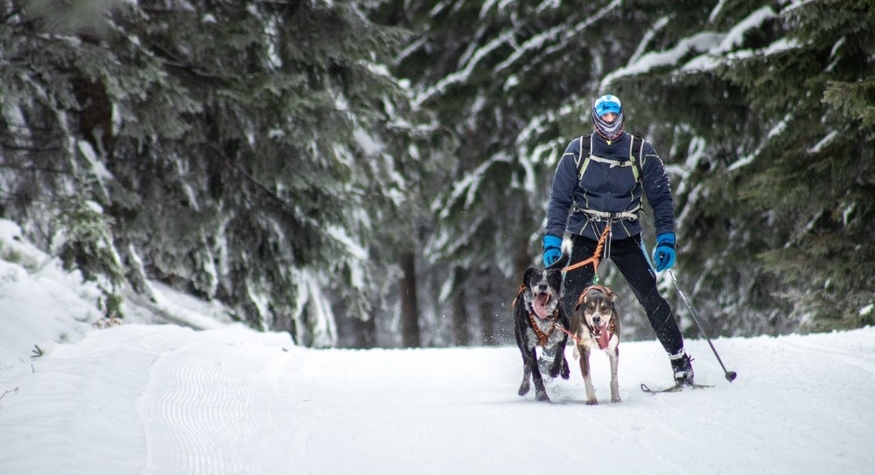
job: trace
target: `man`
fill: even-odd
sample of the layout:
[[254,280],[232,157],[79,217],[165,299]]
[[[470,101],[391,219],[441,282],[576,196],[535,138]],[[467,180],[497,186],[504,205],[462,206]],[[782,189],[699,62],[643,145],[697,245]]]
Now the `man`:
[[[653,211],[657,238],[653,258],[658,273],[670,269],[675,261],[674,209],[669,180],[661,160],[649,142],[633,140],[633,136],[624,132],[624,115],[621,102],[615,95],[604,95],[594,101],[591,113],[595,133],[572,141],[567,147],[554,174],[551,196],[547,211],[546,233],[543,239],[543,260],[546,266],[556,263],[561,256],[562,237],[567,231],[573,244],[569,265],[592,257],[603,230],[610,222],[611,230],[604,246],[604,257],[614,262],[644,308],[651,325],[669,357],[676,383],[680,385],[694,385],[694,375],[690,357],[684,352],[683,339],[668,302],[659,295],[656,284],[656,275],[644,248],[638,216],[644,192]],[[571,314],[583,289],[591,284],[596,270],[591,264],[569,271],[566,276],[563,301],[567,314]],[[642,149],[632,148],[640,142]]]

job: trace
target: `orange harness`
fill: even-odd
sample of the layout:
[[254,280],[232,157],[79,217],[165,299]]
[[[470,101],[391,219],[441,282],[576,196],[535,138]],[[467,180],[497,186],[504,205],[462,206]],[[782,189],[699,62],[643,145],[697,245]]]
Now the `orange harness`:
[[[585,302],[585,296],[588,290],[595,288],[609,297],[613,295],[613,291],[606,287],[594,284],[587,287],[582,291],[577,303],[577,307],[581,305]],[[581,339],[575,334],[567,330],[557,321],[554,324],[554,328],[558,328],[571,338],[577,345],[581,345],[582,343]],[[616,320],[612,319],[608,331],[612,336],[615,332]],[[585,323],[589,329],[591,334],[594,333],[594,329],[587,323]],[[536,328],[535,330],[540,339],[541,332]],[[600,344],[599,344],[600,349],[604,349]]]
[[[538,337],[539,341],[538,346],[545,347],[551,334],[552,334],[555,328],[559,328],[568,333],[559,322],[559,308],[557,307],[550,319],[552,324],[548,332],[546,333],[540,330],[532,312],[528,313],[528,317],[532,328]],[[515,299],[512,303],[512,308],[515,308],[521,294],[522,295],[526,288],[524,283],[519,289]]]
[[610,234],[611,225],[610,220],[606,225],[598,241],[596,249],[592,257],[566,267],[561,270],[565,273],[591,263],[593,264],[595,273],[597,274],[604,245],[608,235]]
[[552,324],[549,328],[548,332],[543,332],[538,326],[533,314],[529,313],[528,317],[533,330],[539,338],[538,346],[545,347],[550,336],[556,327],[562,328],[558,321],[558,308],[551,317],[550,320]]
[[[600,236],[593,256],[589,258],[564,268],[560,271],[564,273],[589,264],[593,264],[597,282],[597,274],[603,248],[607,238],[610,233],[611,224],[609,220]],[[547,334],[540,330],[532,313],[527,314],[532,327],[539,339],[539,346],[544,347],[553,331],[557,328],[561,330],[574,340],[577,344],[581,344],[578,337],[564,328],[558,321],[558,308],[551,318],[553,324]],[[511,308],[515,308],[518,298],[526,290],[526,283],[520,286]],[[595,286],[606,290],[606,295],[610,290],[601,286],[590,285],[581,294],[580,300],[588,289]]]
[[612,290],[604,286],[600,285],[593,284],[584,288],[579,297],[577,303],[578,306],[585,303],[586,297],[586,293],[591,289],[597,290],[605,295],[610,298],[614,294]]

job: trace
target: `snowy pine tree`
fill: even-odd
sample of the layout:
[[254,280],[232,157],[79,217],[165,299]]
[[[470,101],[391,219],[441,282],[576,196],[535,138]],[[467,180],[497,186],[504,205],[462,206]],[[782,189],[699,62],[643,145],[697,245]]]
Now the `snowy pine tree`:
[[[256,328],[290,330],[299,342],[320,346],[336,345],[335,303],[357,319],[373,319],[399,258],[393,253],[398,227],[406,222],[409,195],[428,168],[417,162],[413,137],[419,125],[408,104],[408,95],[383,66],[397,41],[397,33],[370,23],[355,4],[234,2],[107,2],[86,24],[67,10],[52,16],[44,7],[5,11],[0,34],[3,83],[3,149],[4,215],[28,223],[25,228],[48,244],[75,224],[49,218],[76,212],[64,204],[89,199],[103,210],[105,233],[76,233],[78,239],[92,239],[66,251],[82,268],[112,270],[95,264],[108,235],[134,289],[146,293],[145,278],[156,279],[206,299],[218,299],[233,308],[236,318]],[[80,189],[84,178],[101,185]],[[87,3],[73,1],[71,12]],[[49,230],[51,221],[62,225]]]
[[[421,103],[434,110],[459,138],[458,166],[451,176],[454,185],[436,198],[433,208],[438,216],[437,229],[426,251],[447,281],[442,299],[473,301],[469,279],[486,281],[497,303],[503,288],[511,289],[523,266],[537,262],[546,191],[558,153],[571,138],[587,131],[589,101],[600,92],[615,91],[627,105],[629,130],[650,138],[668,166],[675,190],[680,246],[678,275],[716,332],[726,334],[785,333],[812,321],[813,316],[836,312],[839,298],[845,323],[819,320],[827,326],[870,322],[872,311],[859,318],[872,300],[870,277],[861,270],[872,263],[867,239],[871,194],[870,151],[859,149],[871,133],[871,61],[860,61],[871,56],[871,6],[856,1],[770,2],[753,0],[737,2],[588,2],[583,5],[535,2],[486,2],[481,5],[422,2],[383,2],[385,17],[417,33],[398,61],[397,75],[412,78]],[[823,145],[844,157],[828,159]],[[471,312],[471,306],[455,304],[457,311]],[[678,300],[674,301],[681,316],[686,311]],[[667,279],[664,292],[675,294]],[[622,306],[636,309],[632,298]],[[698,334],[688,320],[688,334]],[[476,324],[456,319],[469,329]]]

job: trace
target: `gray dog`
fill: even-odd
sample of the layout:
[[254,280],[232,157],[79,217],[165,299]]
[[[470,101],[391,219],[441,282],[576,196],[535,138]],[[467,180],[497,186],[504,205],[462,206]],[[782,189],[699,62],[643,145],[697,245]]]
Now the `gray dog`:
[[536,347],[541,346],[545,354],[553,355],[553,362],[549,369],[549,375],[554,378],[561,375],[563,379],[568,379],[570,372],[564,352],[568,337],[569,322],[560,303],[562,292],[562,276],[558,269],[539,270],[531,267],[524,274],[523,283],[513,304],[514,312],[516,341],[522,355],[524,368],[523,379],[518,392],[521,397],[530,391],[530,376],[535,385],[537,401],[549,401],[537,360]]

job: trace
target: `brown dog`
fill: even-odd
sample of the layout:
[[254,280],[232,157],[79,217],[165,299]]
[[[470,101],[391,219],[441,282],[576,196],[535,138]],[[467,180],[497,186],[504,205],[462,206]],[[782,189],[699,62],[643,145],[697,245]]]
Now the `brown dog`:
[[620,402],[617,375],[618,371],[619,322],[619,316],[614,304],[616,296],[609,288],[597,285],[585,288],[578,301],[572,316],[571,328],[575,335],[576,344],[575,355],[580,354],[580,369],[585,383],[588,406],[598,404],[594,391],[591,379],[589,357],[594,347],[605,351],[610,361],[611,375],[611,402]]

